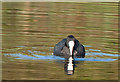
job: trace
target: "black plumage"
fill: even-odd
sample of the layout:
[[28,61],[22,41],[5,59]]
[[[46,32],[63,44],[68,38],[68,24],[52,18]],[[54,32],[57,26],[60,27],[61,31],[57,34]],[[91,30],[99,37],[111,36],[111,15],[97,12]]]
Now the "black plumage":
[[85,57],[85,49],[83,45],[81,44],[80,43],[73,35],[70,35],[66,38],[65,38],[61,41],[55,45],[53,54],[57,56],[60,56],[65,58],[69,58],[71,55],[70,56],[69,42],[72,41],[75,43],[72,51],[73,55],[72,53],[72,57],[83,58]]

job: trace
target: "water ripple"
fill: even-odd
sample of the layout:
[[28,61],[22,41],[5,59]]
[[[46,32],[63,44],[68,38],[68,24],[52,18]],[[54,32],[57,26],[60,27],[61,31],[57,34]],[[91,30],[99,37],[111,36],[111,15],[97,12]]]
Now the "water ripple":
[[102,53],[98,52],[100,53],[94,52],[90,53],[86,53],[86,55],[93,55],[106,56],[111,56],[118,57],[120,55],[116,54],[112,54]]
[[[19,54],[4,54],[5,56],[9,56],[18,57],[15,59],[24,59],[37,60],[64,60],[65,58],[60,57],[52,55],[47,56],[43,56],[34,54],[34,58],[33,56],[29,56],[18,53]],[[106,59],[102,59],[98,58],[100,59],[92,58],[75,58],[75,61],[105,61],[103,62],[110,61],[114,61],[118,59],[111,59],[113,58]]]

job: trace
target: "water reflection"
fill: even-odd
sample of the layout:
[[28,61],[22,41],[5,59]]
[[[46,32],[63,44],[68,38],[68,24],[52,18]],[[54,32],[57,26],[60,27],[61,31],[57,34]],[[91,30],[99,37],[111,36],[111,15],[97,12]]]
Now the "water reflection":
[[[93,57],[87,58],[72,58],[74,57],[64,58],[59,56],[49,55],[48,56],[36,55],[39,53],[44,53],[45,55],[45,52],[35,51],[27,50],[29,54],[30,53],[33,55],[31,56],[24,54],[19,53],[15,54],[10,53],[12,54],[4,54],[4,56],[15,57],[15,59],[26,60],[41,60],[48,61],[59,60],[63,60],[64,62],[64,68],[65,74],[69,75],[73,75],[76,67],[77,67],[78,64],[83,65],[84,63],[84,61],[97,61],[101,62],[99,61],[104,62],[116,61],[118,59],[108,58],[104,59],[106,58],[91,58]],[[98,55],[101,56],[103,55],[101,55],[96,53],[97,56]],[[110,55],[112,54],[106,54],[110,56],[112,56]],[[90,56],[90,54],[90,53],[85,53],[88,54],[86,56],[89,54]],[[119,56],[117,55],[112,55],[113,56]],[[91,54],[91,55],[93,55],[95,54],[94,52],[93,54]],[[98,49],[97,51],[99,51]],[[102,54],[104,54],[103,52]],[[79,61],[81,62],[78,62]]]
[[[69,75],[73,75],[76,67],[77,67],[77,65],[83,66],[84,62],[84,60],[80,61],[79,62],[75,60],[76,59],[71,60],[72,64],[70,68],[68,64],[69,64],[69,59],[65,59],[64,62],[65,60],[64,64],[64,68],[65,74]],[[81,69],[81,68],[80,67],[80,69]]]
[[[4,56],[14,57],[15,59],[24,60],[42,60],[47,61],[60,60],[64,61],[64,68],[65,74],[69,75],[73,75],[76,67],[77,67],[78,64],[81,65],[85,64],[84,63],[84,61],[93,61],[106,62],[115,61],[118,59],[106,58],[108,59],[102,58],[71,58],[73,57],[68,58],[64,58],[57,56],[51,55],[47,56],[43,56],[35,54],[32,55],[34,56],[30,56],[23,54],[19,53],[15,54],[10,53],[12,54],[4,54]],[[32,54],[33,52],[29,50]]]
[[65,60],[64,69],[66,74],[69,75],[75,74],[74,73],[75,67],[74,58],[70,57],[66,59]]

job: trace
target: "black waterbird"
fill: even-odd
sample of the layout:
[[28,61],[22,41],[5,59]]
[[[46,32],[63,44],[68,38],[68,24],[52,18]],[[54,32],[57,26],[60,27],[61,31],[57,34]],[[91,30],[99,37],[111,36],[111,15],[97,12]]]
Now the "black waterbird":
[[85,49],[83,45],[79,43],[79,41],[72,35],[70,35],[66,38],[65,38],[61,41],[55,45],[54,49],[54,53],[53,54],[57,56],[62,56],[60,57],[68,58],[72,56],[74,59],[74,57],[83,58],[85,57]]

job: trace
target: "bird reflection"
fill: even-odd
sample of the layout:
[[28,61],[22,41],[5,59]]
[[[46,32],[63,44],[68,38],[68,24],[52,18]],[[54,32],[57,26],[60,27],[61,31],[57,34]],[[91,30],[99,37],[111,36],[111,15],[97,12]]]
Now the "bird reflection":
[[[84,64],[84,61],[75,61],[75,59],[71,57],[70,58],[66,58],[64,61],[64,70],[65,74],[69,75],[73,75],[76,67],[78,67],[77,65],[79,64],[81,66]],[[80,68],[80,67],[79,67],[79,68]]]
[[74,59],[72,57],[68,57],[70,58],[65,59],[64,69],[66,74],[69,75],[70,75],[74,74],[75,66]]

